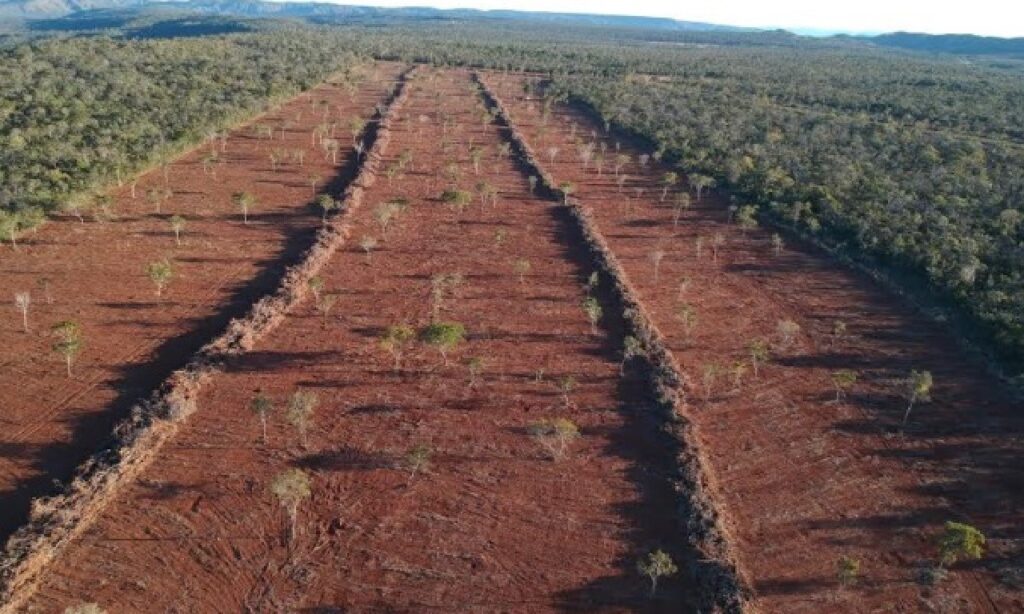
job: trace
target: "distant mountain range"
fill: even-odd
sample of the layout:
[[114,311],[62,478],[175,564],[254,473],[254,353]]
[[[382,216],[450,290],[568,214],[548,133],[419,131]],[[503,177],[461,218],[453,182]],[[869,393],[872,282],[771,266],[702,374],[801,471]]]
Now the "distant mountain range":
[[[682,21],[667,18],[497,10],[487,11],[468,9],[445,10],[425,7],[386,8],[313,2],[270,2],[262,0],[171,0],[160,2],[149,0],[0,0],[0,21],[35,21],[38,29],[62,29],[60,24],[106,18],[110,11],[161,11],[170,9],[175,13],[194,13],[223,17],[299,19],[316,23],[348,23],[393,20],[421,21],[428,20],[508,20],[533,21],[566,26],[596,26],[645,29],[660,32],[755,32],[759,30],[707,23]],[[935,35],[899,32],[872,36],[839,35],[831,38],[842,41],[855,41],[881,47],[924,52],[965,55],[985,55],[1024,58],[1024,38],[1000,38],[969,35]]]

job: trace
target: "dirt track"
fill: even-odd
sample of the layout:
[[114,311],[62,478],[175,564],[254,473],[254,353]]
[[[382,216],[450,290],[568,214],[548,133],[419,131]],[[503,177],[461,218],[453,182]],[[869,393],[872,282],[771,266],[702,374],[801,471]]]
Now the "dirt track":
[[[78,601],[96,601],[112,611],[279,610],[484,610],[539,611],[578,608],[678,610],[686,601],[685,573],[664,581],[653,601],[634,568],[638,555],[662,547],[679,560],[677,514],[667,479],[673,461],[636,374],[620,377],[619,324],[609,306],[600,327],[592,331],[580,307],[589,271],[562,208],[530,195],[526,178],[497,153],[499,129],[480,120],[481,106],[466,73],[454,72],[418,81],[390,143],[388,157],[395,162],[406,148],[412,155],[411,171],[376,183],[352,218],[354,245],[336,254],[324,277],[324,290],[339,297],[326,317],[308,303],[215,381],[199,399],[199,409],[156,461],[49,570],[29,609],[44,612]],[[397,374],[378,340],[386,325],[428,323],[430,277],[459,272],[465,280],[440,308],[439,317],[465,323],[469,338],[444,367],[437,352],[419,346],[407,353]],[[301,507],[296,541],[286,546],[284,515],[267,488],[275,474],[296,466],[312,475],[312,498]],[[583,434],[563,460],[553,463],[526,430],[532,421],[561,415],[577,422]],[[437,198],[452,182],[441,174],[448,158],[458,158],[461,187],[487,180],[499,190],[496,204],[474,203],[459,215]],[[321,402],[305,449],[281,415],[285,398],[298,388],[315,391]],[[277,401],[265,444],[248,403],[258,389]],[[382,236],[375,208],[399,196],[409,204]],[[429,469],[412,476],[405,457],[418,444],[430,449]],[[485,150],[479,177],[474,174],[468,152],[470,139]],[[478,383],[470,387],[467,364],[471,356],[483,360]],[[576,379],[567,407],[557,384],[568,375]],[[381,241],[368,257],[357,245],[365,235]],[[443,110],[459,119],[446,127],[434,93],[443,92]],[[515,261],[531,263],[520,282]]]
[[[579,112],[557,104],[542,135],[539,102],[523,100],[522,77],[491,75],[487,77],[542,157],[553,147],[559,150],[544,165],[559,181],[573,181],[582,204],[592,208],[596,220],[692,380],[691,413],[717,478],[717,489],[745,572],[756,594],[753,607],[772,612],[869,611],[1013,611],[1024,608],[1021,586],[1022,475],[1018,467],[1024,423],[1021,407],[981,367],[964,356],[947,332],[859,275],[849,272],[815,250],[790,239],[777,255],[769,231],[741,229],[728,221],[728,206],[718,194],[705,195],[673,225],[672,192],[662,204],[660,180],[668,169],[653,163],[641,169],[637,150],[621,137],[622,152],[631,156],[621,172],[628,176],[620,193],[614,168],[615,137],[600,137],[609,147],[601,174],[593,163],[585,171],[573,141],[571,123],[577,124],[576,136],[587,141],[604,130]],[[945,520],[965,520],[979,526],[990,539],[985,560],[976,565],[960,565],[939,588],[922,587],[915,581],[919,570],[937,559],[936,538]],[[910,369],[927,369],[935,376],[934,401],[917,406],[906,429],[899,427],[905,403],[896,393]],[[737,362],[749,361],[749,344],[760,338],[771,344],[772,358],[756,379],[748,366],[736,386],[731,372]],[[861,561],[863,575],[857,587],[838,589],[835,564],[845,554]],[[840,369],[856,369],[859,380],[838,404],[831,374]],[[792,344],[783,344],[776,327],[785,319],[801,327]],[[704,400],[704,371],[710,367],[717,373]],[[684,305],[695,315],[690,333],[679,313]],[[833,338],[835,321],[845,322],[847,333]],[[713,243],[717,233],[724,239],[715,258]],[[662,252],[656,284],[653,257]]]
[[[308,176],[321,176],[317,191],[338,189],[352,172],[351,146],[344,146],[333,161],[311,140],[312,129],[324,120],[322,101],[327,101],[329,117],[339,122],[338,139],[344,145],[351,141],[346,123],[353,117],[368,118],[393,87],[401,66],[382,64],[366,74],[353,96],[336,85],[322,85],[229,134],[223,146],[206,144],[168,165],[166,185],[162,168],[139,177],[133,199],[128,185],[110,193],[115,219],[101,223],[86,215],[83,223],[71,214],[51,222],[26,239],[18,252],[5,245],[0,263],[0,285],[13,292],[30,291],[32,298],[28,335],[21,330],[21,318],[8,302],[8,314],[0,323],[0,388],[6,425],[0,438],[0,533],[4,537],[26,520],[30,499],[51,491],[53,480],[65,480],[82,460],[106,439],[115,421],[233,318],[244,312],[255,298],[273,288],[284,268],[308,246],[320,222]],[[81,324],[85,348],[76,359],[71,379],[65,376],[62,359],[51,350],[50,325],[69,318]],[[166,257],[172,261],[175,275],[160,299],[144,271],[145,266]],[[258,198],[245,224],[231,194],[247,190]],[[177,213],[187,220],[178,246],[168,220]],[[203,158],[213,149],[219,150],[219,162],[204,167]],[[157,214],[156,190],[172,190]],[[269,155],[283,152],[286,159],[273,170]],[[274,127],[272,139],[260,134],[255,126]],[[303,151],[301,163],[290,155]]]

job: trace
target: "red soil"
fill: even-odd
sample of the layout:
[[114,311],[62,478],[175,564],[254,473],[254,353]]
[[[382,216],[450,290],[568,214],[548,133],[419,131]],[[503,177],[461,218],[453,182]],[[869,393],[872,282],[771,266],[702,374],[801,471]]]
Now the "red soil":
[[[865,277],[840,266],[819,251],[791,238],[780,255],[774,255],[770,231],[743,231],[727,221],[727,204],[719,194],[705,195],[673,228],[671,198],[661,205],[660,179],[668,169],[654,164],[642,170],[636,162],[639,151],[623,139],[623,151],[633,159],[623,172],[631,177],[620,195],[612,166],[616,150],[611,136],[604,173],[584,170],[569,131],[574,121],[582,138],[602,129],[578,111],[557,105],[544,135],[539,135],[539,103],[523,100],[521,76],[488,75],[487,79],[542,158],[551,146],[560,150],[547,168],[558,181],[572,181],[584,206],[592,207],[599,225],[692,381],[692,415],[717,479],[717,490],[744,571],[756,593],[754,608],[774,612],[917,611],[972,612],[1019,611],[1024,608],[1021,538],[1024,482],[1020,468],[1024,414],[1001,384],[988,375],[980,362],[965,355],[948,332]],[[919,569],[936,561],[936,538],[946,520],[970,521],[990,538],[983,561],[955,566],[948,580],[936,587],[924,587],[915,582]],[[759,337],[773,342],[773,360],[756,379],[748,371],[737,389],[721,375],[707,403],[702,399],[702,373],[707,364],[727,368],[749,359],[748,344]],[[931,371],[935,378],[934,401],[917,405],[906,429],[899,428],[905,402],[898,397],[899,381],[913,369]],[[861,560],[862,578],[854,588],[837,587],[836,562],[844,555]],[[831,375],[838,369],[855,369],[860,377],[845,400],[835,404]],[[776,326],[784,319],[801,325],[793,347],[781,348]],[[691,305],[698,322],[689,336],[677,314],[681,304]],[[845,321],[849,333],[834,344],[831,334],[835,320]],[[712,238],[720,233],[726,240],[716,261],[712,256]],[[652,253],[664,251],[657,284],[654,279]],[[704,237],[703,256],[696,256],[696,238]]]
[[[148,190],[165,186],[161,168],[138,177],[135,200],[128,185],[110,192],[117,220],[105,223],[58,217],[24,240],[19,251],[1,247],[0,284],[10,292],[4,301],[12,301],[14,292],[31,291],[30,332],[22,332],[20,316],[8,302],[0,326],[0,398],[4,399],[4,428],[0,437],[0,537],[5,537],[27,518],[30,499],[50,491],[54,480],[62,480],[110,434],[111,425],[235,316],[243,313],[254,298],[274,287],[282,269],[310,243],[321,219],[312,206],[312,189],[307,179],[312,173],[323,178],[319,188],[335,190],[350,175],[353,155],[346,146],[334,164],[311,140],[312,130],[324,120],[319,101],[329,100],[331,116],[340,123],[340,142],[349,143],[347,123],[352,117],[370,117],[374,105],[386,99],[402,66],[382,64],[367,75],[352,98],[339,86],[323,84],[230,133],[212,176],[204,172],[202,160],[211,149],[208,144],[182,156],[167,168],[167,186],[174,192],[158,213],[146,197]],[[81,324],[85,347],[75,361],[72,378],[66,377],[62,358],[51,350],[50,326],[68,318]],[[160,300],[144,271],[146,264],[166,258],[172,259],[175,275]],[[246,225],[230,196],[248,190],[258,198]],[[269,155],[274,149],[305,152],[303,165],[291,159],[272,171]],[[188,220],[178,246],[168,219],[177,213]],[[259,137],[255,125],[275,127],[272,142]]]
[[[482,108],[465,72],[445,72],[419,79],[394,128],[388,158],[394,162],[405,148],[413,154],[412,172],[377,182],[351,217],[353,245],[337,253],[323,276],[326,290],[340,297],[326,318],[307,302],[202,393],[197,411],[135,483],[125,488],[88,530],[47,571],[28,611],[52,611],[80,601],[96,601],[110,611],[421,611],[678,610],[687,599],[684,573],[663,581],[654,600],[633,568],[639,555],[661,547],[680,561],[677,512],[669,482],[673,456],[635,376],[620,377],[617,320],[609,307],[604,327],[592,332],[580,307],[588,270],[561,207],[529,195],[526,178],[496,153],[501,132],[479,120]],[[384,327],[404,322],[417,326],[428,322],[430,277],[448,272],[465,276],[456,296],[444,301],[441,318],[465,323],[469,338],[443,367],[438,353],[415,343],[396,372],[378,340]],[[303,468],[311,477],[312,497],[300,506],[297,537],[287,544],[285,515],[268,488],[274,476],[291,467]],[[497,205],[474,204],[458,216],[437,198],[450,183],[441,176],[447,160],[458,157],[464,188],[484,179],[500,190]],[[526,431],[529,424],[545,417],[569,417],[583,432],[566,458],[553,463]],[[299,388],[314,391],[321,399],[305,450],[282,415],[287,397]],[[265,444],[248,403],[258,389],[276,401]],[[376,206],[403,197],[410,205],[390,226],[385,239],[375,217]],[[419,444],[432,449],[429,470],[412,476],[404,459]],[[469,140],[486,151],[479,178],[474,175],[468,153]],[[466,363],[472,356],[484,360],[479,383],[470,388]],[[566,408],[556,383],[570,375],[578,382]],[[357,244],[368,235],[382,240],[369,259]],[[513,264],[521,258],[532,265],[520,283]],[[446,138],[442,111],[460,121]]]

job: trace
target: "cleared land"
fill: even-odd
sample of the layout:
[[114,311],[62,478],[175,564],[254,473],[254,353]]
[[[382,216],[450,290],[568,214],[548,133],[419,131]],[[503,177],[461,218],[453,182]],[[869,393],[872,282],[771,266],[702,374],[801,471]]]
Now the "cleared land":
[[[23,240],[17,252],[4,245],[0,266],[0,284],[6,289],[4,318],[0,322],[0,398],[4,398],[4,427],[0,440],[0,535],[5,537],[26,520],[31,498],[51,491],[54,480],[63,480],[109,436],[113,424],[228,322],[275,285],[283,269],[309,245],[321,219],[313,204],[314,191],[335,190],[351,176],[354,158],[348,124],[353,118],[367,119],[392,90],[402,65],[380,64],[368,69],[352,93],[338,85],[324,84],[263,115],[259,119],[138,178],[133,192],[130,185],[109,192],[108,212],[84,213],[82,222],[72,213],[57,219]],[[51,325],[73,319],[82,329],[83,347],[67,377],[62,357],[52,350]],[[174,276],[159,298],[145,268],[166,258],[170,261]],[[336,122],[337,156],[330,156],[312,136],[315,129],[324,122]],[[31,293],[27,333],[22,330],[22,317],[10,302],[19,291]],[[247,191],[255,197],[246,223],[232,196]],[[176,214],[185,220],[178,243],[170,221]],[[320,177],[314,190],[309,177]]]
[[[246,607],[256,611],[417,611],[680,610],[690,597],[684,572],[663,580],[654,599],[634,567],[639,556],[661,547],[682,564],[686,559],[670,477],[674,470],[673,448],[644,391],[643,378],[629,367],[621,374],[621,324],[608,302],[599,326],[590,326],[581,307],[590,270],[564,208],[531,195],[528,180],[499,150],[502,134],[488,118],[466,73],[439,72],[417,79],[394,127],[387,157],[393,165],[405,160],[406,170],[377,181],[350,217],[350,242],[322,273],[321,299],[307,302],[203,391],[196,412],[137,481],[123,489],[99,518],[48,570],[27,611],[51,611],[79,601],[95,601],[111,611],[231,611]],[[381,334],[391,325],[425,326],[433,318],[464,323],[468,338],[450,353],[447,367],[438,351],[413,342],[395,370],[393,357],[380,347]],[[300,505],[296,537],[289,541],[287,517],[269,489],[274,477],[294,467],[310,475],[311,497]],[[528,430],[538,419],[572,419],[582,434],[555,463]],[[320,400],[305,445],[283,416],[288,397],[297,390],[314,392]],[[273,400],[265,442],[249,402],[259,393]],[[438,198],[456,185],[475,194],[462,212]],[[447,285],[439,306],[432,302],[433,279],[459,273],[462,282]],[[480,174],[474,171],[472,148],[480,150]],[[387,203],[398,207],[384,230]],[[426,456],[426,466],[415,470],[414,460]]]
[[[769,230],[744,230],[730,220],[729,203],[719,194],[705,192],[674,224],[673,197],[687,185],[672,186],[662,203],[663,178],[668,169],[652,161],[641,168],[638,148],[622,135],[609,135],[580,111],[556,104],[545,122],[541,100],[524,98],[522,75],[485,75],[556,180],[572,182],[583,205],[592,208],[597,222],[690,377],[692,418],[714,471],[718,495],[758,609],[774,612],[904,611],[983,612],[1016,611],[1024,607],[1021,589],[1022,458],[1024,416],[1005,388],[959,348],[947,331],[863,276],[836,265],[831,258],[793,238],[777,249]],[[981,528],[989,539],[984,561],[956,566],[947,580],[932,588],[918,583],[918,574],[938,559],[937,538],[946,520],[966,521]],[[905,380],[912,370],[929,370],[935,378],[930,402],[919,402],[903,428]],[[860,560],[862,577],[854,587],[839,588],[836,565],[843,555]],[[768,345],[772,360],[752,374],[750,345],[760,339]],[[839,370],[854,370],[858,378],[837,403],[833,376]],[[620,191],[616,170],[616,140],[629,159],[619,171],[626,178]],[[595,143],[589,169],[584,169],[578,145]],[[780,321],[796,323],[789,341],[780,332]],[[836,321],[845,323],[845,333],[834,335]],[[595,161],[606,147],[600,173]]]

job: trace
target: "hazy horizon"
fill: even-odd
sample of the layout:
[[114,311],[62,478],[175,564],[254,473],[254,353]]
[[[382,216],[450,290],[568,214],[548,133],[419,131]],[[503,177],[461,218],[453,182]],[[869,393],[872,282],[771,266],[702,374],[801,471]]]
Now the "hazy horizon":
[[428,7],[449,9],[508,10],[669,18],[682,21],[703,22],[720,25],[770,29],[778,28],[813,34],[848,33],[863,34],[902,31],[933,34],[969,34],[1004,37],[1024,37],[1024,5],[1008,6],[1004,0],[979,0],[970,4],[945,1],[927,3],[921,0],[865,0],[852,4],[835,5],[805,0],[778,0],[770,4],[747,0],[729,0],[685,6],[671,0],[646,0],[640,3],[611,0],[597,3],[583,0],[424,0],[315,0],[337,4],[388,7]]

